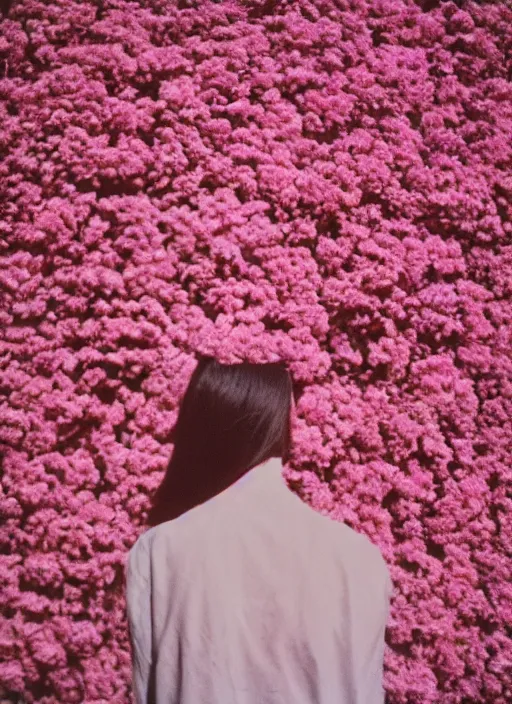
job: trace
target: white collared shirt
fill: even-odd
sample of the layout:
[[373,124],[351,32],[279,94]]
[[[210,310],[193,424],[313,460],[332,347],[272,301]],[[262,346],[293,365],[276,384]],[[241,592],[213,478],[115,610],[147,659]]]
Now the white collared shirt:
[[[382,677],[385,632],[392,586],[387,567],[379,549],[364,536],[312,509],[289,489],[282,475],[282,460],[275,457],[258,466],[220,494],[175,519],[152,528],[140,536],[128,554],[126,591],[132,653],[134,701],[138,704],[384,704]],[[154,694],[148,693],[151,679]]]

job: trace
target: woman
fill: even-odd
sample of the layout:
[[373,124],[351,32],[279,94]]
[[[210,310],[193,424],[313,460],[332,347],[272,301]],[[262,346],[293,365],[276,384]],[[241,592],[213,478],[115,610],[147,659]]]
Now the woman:
[[352,529],[314,511],[288,489],[281,472],[290,455],[292,382],[283,363],[222,365],[213,359],[200,359],[182,402],[175,430],[173,454],[164,478],[153,499],[149,517],[150,529],[141,535],[129,553],[127,569],[127,604],[132,652],[134,693],[137,704],[379,704],[385,700],[382,685],[384,640],[391,590],[389,572],[378,548]]

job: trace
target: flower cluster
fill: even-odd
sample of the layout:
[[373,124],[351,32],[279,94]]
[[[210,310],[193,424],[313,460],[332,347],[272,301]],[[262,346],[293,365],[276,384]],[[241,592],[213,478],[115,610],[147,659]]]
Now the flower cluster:
[[390,704],[503,704],[512,698],[506,625],[512,618],[510,493],[512,386],[510,301],[512,294],[512,10],[504,3],[355,0],[126,2],[67,0],[51,3],[25,0],[11,4],[0,25],[0,184],[0,325],[1,591],[4,610],[0,634],[0,688],[41,704],[76,702],[124,704],[130,698],[130,655],[123,590],[125,554],[143,528],[151,492],[159,483],[172,448],[171,431],[198,351],[225,362],[286,360],[298,390],[289,485],[315,509],[364,533],[383,550],[394,584],[384,683]]

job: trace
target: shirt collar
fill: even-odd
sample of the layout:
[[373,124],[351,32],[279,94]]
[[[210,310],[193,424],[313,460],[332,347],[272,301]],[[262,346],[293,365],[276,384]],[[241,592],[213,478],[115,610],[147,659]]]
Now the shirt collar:
[[267,487],[277,488],[281,487],[288,490],[287,486],[282,473],[283,465],[281,457],[271,457],[250,470],[246,473],[231,486],[236,487]]

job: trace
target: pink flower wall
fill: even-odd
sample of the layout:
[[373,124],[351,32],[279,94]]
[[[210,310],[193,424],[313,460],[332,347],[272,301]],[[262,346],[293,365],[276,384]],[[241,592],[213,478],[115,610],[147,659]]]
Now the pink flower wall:
[[395,583],[384,681],[390,704],[503,704],[511,699],[509,627],[512,619],[510,490],[512,393],[511,318],[512,266],[512,10],[506,3],[379,0],[305,0],[277,2],[17,0],[0,23],[0,190],[2,202],[0,249],[0,441],[2,472],[0,687],[38,703],[129,702],[131,670],[123,589],[125,554],[143,528],[149,493],[159,482],[172,449],[170,433],[198,351],[227,362],[287,360],[300,395],[294,420],[294,461],[289,472],[290,487],[315,509],[347,523],[382,547]]

